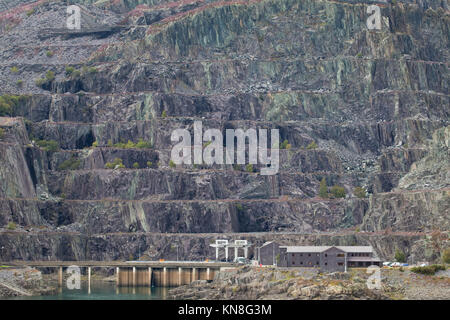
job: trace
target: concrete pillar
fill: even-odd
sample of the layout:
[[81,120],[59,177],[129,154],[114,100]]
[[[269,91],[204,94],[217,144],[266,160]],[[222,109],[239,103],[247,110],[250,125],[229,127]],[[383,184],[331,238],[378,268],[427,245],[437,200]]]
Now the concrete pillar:
[[192,282],[195,281],[196,281],[196,269],[194,266],[192,269]]
[[228,261],[228,246],[225,246],[225,260]]
[[59,287],[62,287],[63,285],[63,268],[61,267],[59,267],[58,272],[58,283]]
[[178,269],[178,285],[181,286],[182,284],[182,269],[180,266]]
[[153,286],[152,285],[152,269],[150,266],[148,269],[148,275],[149,287]]
[[247,258],[248,256],[248,247],[244,247],[244,257]]
[[216,249],[216,262],[218,260],[219,254],[219,247],[214,248]]
[[207,280],[210,280],[210,269],[208,266],[207,271]]
[[166,287],[168,282],[167,279],[167,269],[165,266],[163,269],[163,287]]
[[120,267],[116,267],[116,286],[120,286]]
[[136,267],[133,267],[132,272],[132,277],[133,287],[137,286],[136,285]]
[[236,260],[238,256],[238,249],[236,246],[234,249],[234,259]]
[[88,294],[92,293],[91,292],[91,267],[88,267]]

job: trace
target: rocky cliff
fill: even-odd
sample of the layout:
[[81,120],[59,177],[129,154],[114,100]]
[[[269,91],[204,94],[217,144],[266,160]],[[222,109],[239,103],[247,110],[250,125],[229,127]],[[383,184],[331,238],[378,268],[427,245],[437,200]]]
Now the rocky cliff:
[[[67,5],[76,1],[42,1],[17,1],[0,12],[0,228],[0,260],[21,259],[127,259],[145,255],[152,258],[171,257],[174,251],[172,241],[181,248],[180,257],[188,259],[211,257],[213,253],[208,244],[216,238],[246,238],[258,245],[273,238],[285,244],[373,244],[382,258],[390,259],[397,248],[407,253],[410,260],[437,260],[449,241],[450,204],[449,153],[449,12],[447,2],[435,0],[381,2],[382,30],[368,30],[366,24],[369,1],[287,0],[214,1],[204,0],[77,1],[81,9],[81,30],[68,32],[65,28]],[[171,132],[184,127],[192,132],[194,120],[203,121],[203,128],[268,128],[279,129],[281,142],[279,174],[271,176],[259,175],[259,171],[228,165],[170,165]],[[344,188],[345,197],[319,197],[319,183],[324,178],[330,190],[335,184]]]

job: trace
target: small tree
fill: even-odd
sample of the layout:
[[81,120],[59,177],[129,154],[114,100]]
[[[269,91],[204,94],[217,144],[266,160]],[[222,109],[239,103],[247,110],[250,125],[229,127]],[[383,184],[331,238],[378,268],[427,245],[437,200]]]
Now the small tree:
[[289,147],[286,147],[290,144],[289,143],[287,139],[285,139],[280,145],[280,149],[286,149]]
[[357,186],[359,187],[355,187],[353,193],[356,197],[361,198],[365,198],[367,195],[366,190],[364,188]]
[[163,110],[162,115],[161,114],[162,118],[166,118],[167,116],[167,114],[165,110]]
[[4,129],[2,128],[0,128],[0,139],[2,139],[4,135]]
[[7,229],[10,230],[15,230],[16,228],[16,223],[12,222],[13,221],[10,221],[7,226]]
[[65,75],[68,76],[72,75],[75,70],[75,68],[71,66],[66,66],[65,71]]
[[309,150],[313,149],[316,149],[318,147],[315,141],[312,142],[305,148]]
[[319,191],[319,196],[322,198],[328,198],[328,190],[326,181],[324,176],[320,182]]
[[121,158],[115,158],[113,162],[108,162],[105,164],[105,168],[110,169],[121,168],[119,169],[125,168],[125,167]]
[[445,263],[450,264],[450,248],[447,248],[443,251],[442,255],[442,259],[443,263]]
[[133,168],[135,169],[139,169],[139,164],[140,163],[136,162],[133,164]]
[[397,249],[395,253],[395,257],[394,257],[397,262],[405,263],[406,261],[406,257],[405,253],[398,249]]
[[337,198],[345,198],[346,192],[344,187],[336,185],[334,185],[330,190],[334,197]]
[[171,168],[175,168],[176,166],[176,164],[172,161],[174,160],[170,160],[169,165]]
[[138,142],[136,144],[136,148],[151,148],[151,143],[147,141],[145,141],[141,138],[139,138]]
[[246,171],[249,172],[253,172],[253,165],[251,164],[247,164],[246,167]]
[[59,145],[57,141],[51,140],[39,140],[35,142],[38,146],[46,151],[49,151],[54,152],[59,150]]
[[152,162],[151,161],[147,161],[147,167],[150,168],[152,167]]
[[55,78],[55,73],[53,71],[49,70],[48,70],[45,77],[47,81],[53,81]]

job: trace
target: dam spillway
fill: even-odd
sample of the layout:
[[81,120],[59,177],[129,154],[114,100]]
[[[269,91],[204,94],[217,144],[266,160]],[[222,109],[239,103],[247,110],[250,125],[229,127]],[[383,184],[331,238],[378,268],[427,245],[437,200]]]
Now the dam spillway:
[[111,261],[29,261],[16,261],[12,262],[8,262],[9,265],[21,267],[48,268],[56,268],[58,273],[58,282],[59,286],[63,286],[64,270],[74,266],[86,269],[87,280],[90,285],[92,270],[94,268],[115,268],[116,285],[122,287],[148,287],[152,286],[159,287],[172,287],[189,284],[194,281],[199,280],[213,280],[217,272],[226,269],[236,267],[236,264],[227,262],[214,262],[182,261],[131,261],[125,262]]

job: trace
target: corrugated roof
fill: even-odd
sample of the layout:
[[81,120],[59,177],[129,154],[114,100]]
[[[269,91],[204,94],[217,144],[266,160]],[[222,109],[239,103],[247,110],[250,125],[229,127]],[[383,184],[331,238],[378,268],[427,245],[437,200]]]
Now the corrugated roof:
[[287,248],[287,252],[305,252],[309,253],[322,252],[332,247],[330,246],[283,246],[279,248]]
[[298,252],[313,253],[317,253],[325,251],[331,248],[335,247],[339,249],[348,253],[351,252],[369,253],[373,252],[373,247],[371,246],[280,246],[280,248],[286,248],[288,253]]
[[364,252],[368,253],[373,252],[373,247],[371,246],[335,246],[338,248],[344,251],[349,252]]
[[352,262],[377,262],[382,261],[379,258],[375,257],[349,257],[348,256],[347,261]]

